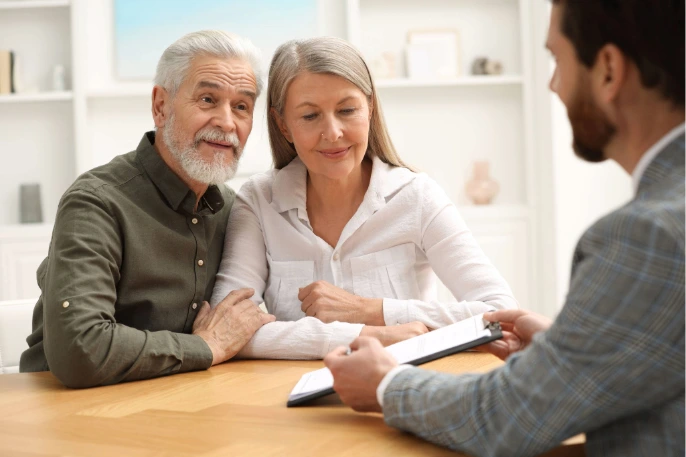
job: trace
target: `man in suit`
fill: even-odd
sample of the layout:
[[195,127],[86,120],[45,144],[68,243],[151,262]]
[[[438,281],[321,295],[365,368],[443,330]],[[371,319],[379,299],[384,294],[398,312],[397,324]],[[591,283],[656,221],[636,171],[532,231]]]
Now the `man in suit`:
[[579,433],[585,432],[587,453],[592,456],[684,456],[684,4],[683,0],[554,0],[547,44],[558,65],[549,85],[567,107],[577,155],[592,162],[613,159],[633,176],[635,199],[597,222],[583,235],[575,251],[570,289],[564,306],[554,322],[522,310],[507,310],[486,314],[488,320],[503,322],[505,338],[487,347],[507,363],[488,374],[455,376],[398,365],[375,340],[360,338],[351,345],[352,354],[346,356],[344,347],[331,352],[324,361],[334,375],[334,387],[344,402],[359,411],[382,411],[388,424],[434,442],[473,455],[536,455]]

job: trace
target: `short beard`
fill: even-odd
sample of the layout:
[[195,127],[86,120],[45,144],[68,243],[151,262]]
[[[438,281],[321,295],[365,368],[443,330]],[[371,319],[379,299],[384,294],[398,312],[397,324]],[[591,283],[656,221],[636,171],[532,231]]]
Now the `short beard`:
[[607,159],[604,150],[616,132],[616,128],[596,104],[591,97],[589,84],[583,84],[588,82],[586,76],[581,76],[579,88],[575,98],[571,101],[567,110],[573,134],[573,149],[578,157],[589,162],[601,162]]
[[[173,156],[177,161],[184,172],[193,180],[208,185],[218,185],[226,182],[235,176],[243,149],[235,133],[225,133],[218,129],[206,128],[197,132],[193,141],[187,145],[182,143],[181,134],[176,127],[173,112],[164,127],[162,134],[163,140]],[[197,148],[202,140],[214,142],[223,142],[232,144],[235,157],[227,160],[225,151],[215,151],[214,156],[209,161],[204,159]]]

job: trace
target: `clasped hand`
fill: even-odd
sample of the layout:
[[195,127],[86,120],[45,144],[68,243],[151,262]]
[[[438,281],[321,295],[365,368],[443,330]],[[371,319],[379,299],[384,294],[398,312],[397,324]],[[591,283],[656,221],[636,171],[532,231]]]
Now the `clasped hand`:
[[386,326],[383,314],[383,299],[364,298],[350,293],[325,281],[317,281],[299,290],[298,298],[302,301],[301,309],[308,316],[314,317],[324,322],[329,323],[334,321],[365,324],[359,336],[375,337],[385,346],[428,332],[430,330],[421,322],[411,322],[399,325]]
[[385,325],[383,317],[383,300],[366,298],[352,294],[325,281],[321,280],[299,289],[298,298],[302,303],[300,308],[308,316],[315,317],[323,322],[328,323],[336,321],[380,326]]
[[213,310],[208,303],[204,302],[193,324],[193,334],[201,337],[208,344],[213,356],[212,366],[223,362],[235,356],[252,337],[258,329],[267,323],[275,321],[275,316],[265,313],[253,302],[248,299],[254,295],[254,289],[240,289],[230,292]]

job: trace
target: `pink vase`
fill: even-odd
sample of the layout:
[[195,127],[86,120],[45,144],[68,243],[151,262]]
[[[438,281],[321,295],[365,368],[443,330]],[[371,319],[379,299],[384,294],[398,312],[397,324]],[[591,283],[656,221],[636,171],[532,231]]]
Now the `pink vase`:
[[477,205],[481,205],[490,204],[492,200],[497,194],[499,190],[499,184],[489,176],[489,161],[476,161],[473,166],[473,175],[466,184],[465,190],[467,195],[472,202]]

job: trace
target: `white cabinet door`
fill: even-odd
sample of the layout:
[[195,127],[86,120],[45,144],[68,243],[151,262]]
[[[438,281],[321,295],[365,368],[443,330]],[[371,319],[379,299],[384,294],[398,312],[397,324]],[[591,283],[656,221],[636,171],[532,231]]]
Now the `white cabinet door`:
[[11,300],[36,298],[41,294],[37,284],[36,275],[37,268],[47,255],[51,235],[52,225],[42,225],[12,226],[0,227],[0,300]]
[[[463,216],[480,247],[509,284],[520,306],[526,308],[529,302],[529,295],[530,263],[528,257],[529,248],[527,238],[527,218],[525,214],[504,215],[503,219],[498,219],[491,217],[483,217],[483,214],[472,214],[463,211]],[[439,284],[439,300],[454,300],[451,293],[443,284]]]

